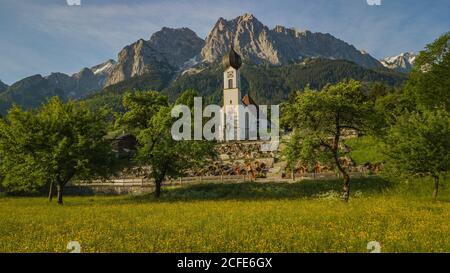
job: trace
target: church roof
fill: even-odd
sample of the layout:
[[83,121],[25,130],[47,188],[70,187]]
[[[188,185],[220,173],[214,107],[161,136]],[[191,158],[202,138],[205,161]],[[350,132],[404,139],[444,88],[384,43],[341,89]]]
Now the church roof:
[[258,106],[254,100],[248,95],[245,95],[242,99],[242,103],[246,106],[251,105],[255,105],[257,108]]
[[236,52],[232,46],[229,51],[225,54],[223,58],[222,63],[225,69],[229,68],[230,66],[236,69],[239,69],[242,64],[242,61],[240,55],[237,53]]

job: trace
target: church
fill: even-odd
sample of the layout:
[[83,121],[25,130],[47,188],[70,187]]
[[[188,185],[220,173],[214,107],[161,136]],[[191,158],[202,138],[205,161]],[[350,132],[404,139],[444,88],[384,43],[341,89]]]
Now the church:
[[223,78],[224,76],[223,103],[221,118],[221,123],[222,125],[220,129],[221,140],[225,141],[236,140],[257,140],[258,124],[258,113],[259,107],[252,98],[248,94],[242,97],[241,91],[240,68],[242,65],[242,60],[238,53],[234,49],[232,45],[230,49],[223,58],[222,63],[224,69]]

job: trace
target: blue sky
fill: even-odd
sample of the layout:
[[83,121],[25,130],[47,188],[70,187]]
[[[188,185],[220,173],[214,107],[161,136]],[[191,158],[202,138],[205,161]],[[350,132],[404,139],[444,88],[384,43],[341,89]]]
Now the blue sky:
[[376,58],[394,55],[407,51],[418,51],[446,31],[450,31],[450,0],[381,0],[381,6],[369,6],[365,0],[240,0],[210,1],[204,0],[122,0],[81,0],[81,6],[68,6],[65,0],[0,0],[0,80],[8,84],[30,75],[37,74],[45,75],[56,71],[71,74],[77,72],[83,67],[89,67],[111,58],[115,59],[121,48],[141,38],[147,39],[162,27],[189,27],[201,37],[205,37],[219,17],[231,19],[244,13],[252,13],[262,22],[271,28],[280,25],[319,32],[329,33],[368,52]]

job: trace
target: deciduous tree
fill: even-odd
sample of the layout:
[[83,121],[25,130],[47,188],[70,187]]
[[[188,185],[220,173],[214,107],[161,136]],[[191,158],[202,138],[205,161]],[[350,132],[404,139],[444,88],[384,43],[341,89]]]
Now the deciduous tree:
[[374,103],[364,90],[360,82],[352,80],[347,82],[343,82],[333,85],[328,85],[319,91],[312,90],[308,88],[302,92],[297,92],[294,101],[290,103],[285,107],[284,120],[295,132],[299,134],[303,146],[310,146],[302,148],[306,151],[315,151],[319,153],[321,158],[333,164],[339,171],[344,179],[342,200],[348,201],[350,192],[350,177],[342,162],[341,157],[344,153],[340,147],[341,140],[344,134],[352,131],[356,133],[369,132],[373,127],[372,125],[375,118]]
[[[146,172],[145,176],[154,180],[155,184],[155,197],[160,197],[162,184],[165,179],[170,178],[176,178],[185,175],[188,170],[200,166],[215,156],[214,143],[203,141],[178,141],[174,140],[171,134],[171,126],[175,120],[171,115],[171,106],[167,102],[167,98],[155,92],[141,92],[134,95],[129,95],[127,99],[124,103],[130,112],[125,113],[122,122],[127,121],[133,131],[137,133],[138,145],[138,151],[135,161]],[[193,107],[193,99],[197,94],[195,91],[189,90],[182,94],[177,102]],[[140,114],[145,118],[134,118]],[[132,104],[128,103],[130,101],[134,102]]]
[[415,62],[415,66],[409,77],[405,90],[407,95],[415,99],[417,106],[422,109],[443,109],[450,113],[450,98],[449,94],[450,90],[450,32],[447,32],[432,43],[428,45],[424,51],[421,51]]
[[386,141],[386,149],[388,157],[396,170],[410,175],[425,176],[431,176],[434,180],[434,185],[433,198],[437,198],[440,183],[439,178],[445,173],[450,171],[450,115],[445,111],[439,110],[421,112],[417,112],[404,115],[398,119],[397,123],[390,128]]
[[57,187],[58,204],[63,204],[63,189],[66,184],[74,179],[90,179],[94,177],[106,177],[113,166],[114,159],[109,143],[105,140],[106,128],[104,111],[91,112],[84,104],[78,104],[72,101],[64,104],[59,98],[55,97],[37,110],[23,111],[17,107],[11,109],[5,119],[0,121],[0,169],[5,176],[3,182],[5,187],[23,191],[37,188],[48,182]]

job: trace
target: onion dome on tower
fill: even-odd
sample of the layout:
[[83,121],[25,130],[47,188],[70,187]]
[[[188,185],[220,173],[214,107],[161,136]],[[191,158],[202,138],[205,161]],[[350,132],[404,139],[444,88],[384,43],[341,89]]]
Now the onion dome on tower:
[[230,66],[237,70],[238,69],[241,67],[242,63],[242,62],[241,58],[239,54],[235,52],[235,51],[232,45],[230,49],[227,53],[226,53],[222,60],[222,64],[223,64],[225,70],[229,68]]

